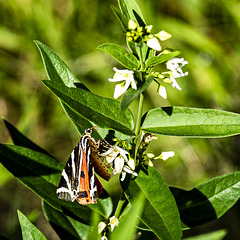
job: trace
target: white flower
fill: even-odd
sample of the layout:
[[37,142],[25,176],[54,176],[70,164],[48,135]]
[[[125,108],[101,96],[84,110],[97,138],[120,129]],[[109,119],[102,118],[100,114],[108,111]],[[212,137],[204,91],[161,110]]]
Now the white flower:
[[107,226],[105,222],[100,222],[98,225],[98,234],[100,234],[105,228]]
[[[129,173],[134,175],[137,176],[137,173],[133,171],[135,167],[134,160],[132,159],[128,159],[128,152],[121,148],[117,146],[112,146],[109,150],[102,154],[102,156],[106,156],[106,159],[108,163],[112,163],[113,161],[113,170],[112,177],[117,174],[123,173],[122,174],[121,181],[123,181],[125,179],[126,173]],[[126,162],[129,165],[125,165]]]
[[127,173],[131,174],[135,176],[137,176],[139,175],[128,166],[126,165],[123,167],[122,174],[120,181],[124,181],[125,178]]
[[181,90],[181,88],[178,84],[176,80],[176,78],[182,77],[188,75],[188,72],[185,72],[185,74],[182,70],[182,67],[189,63],[183,58],[172,58],[171,60],[167,61],[166,65],[169,70],[171,70],[170,77],[170,79],[172,83],[172,87],[176,87],[179,90]]
[[147,41],[147,46],[157,51],[160,51],[162,49],[160,44],[157,38],[155,37],[151,37],[153,38],[149,38]]
[[114,216],[112,216],[109,220],[110,223],[109,223],[112,233],[114,229],[114,228],[118,226],[119,222],[119,220]]
[[114,95],[114,97],[115,99],[121,96],[129,87],[131,85],[132,88],[136,90],[137,90],[137,86],[135,81],[134,78],[134,72],[130,70],[124,69],[126,70],[118,70],[118,69],[114,67],[113,69],[115,72],[113,79],[109,78],[108,80],[111,82],[117,82],[124,81],[120,84],[117,84],[115,88]]
[[102,236],[100,240],[107,240],[109,239],[105,236]]
[[170,151],[166,152],[162,152],[160,156],[157,158],[164,160],[165,161],[169,158],[174,156],[175,155],[174,151]]
[[168,60],[166,64],[167,64],[167,68],[172,71],[175,72],[176,72],[182,76],[184,76],[188,74],[187,72],[185,73],[183,73],[182,68],[184,66],[189,63],[185,60],[183,59],[185,58],[173,58],[169,60]]
[[162,98],[167,99],[167,92],[165,87],[161,85],[159,87],[158,93],[159,91],[159,94]]
[[158,33],[153,35],[157,37],[162,41],[164,41],[172,37],[172,35],[163,30],[161,31]]

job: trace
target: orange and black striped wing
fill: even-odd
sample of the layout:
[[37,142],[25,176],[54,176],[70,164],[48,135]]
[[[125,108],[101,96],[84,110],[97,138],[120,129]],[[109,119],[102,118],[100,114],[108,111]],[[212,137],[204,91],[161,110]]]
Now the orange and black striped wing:
[[99,182],[95,176],[95,172],[92,163],[92,149],[90,145],[89,146],[89,141],[94,141],[90,135],[90,129],[87,129],[77,145],[72,152],[69,158],[63,171],[61,176],[59,185],[57,189],[57,194],[58,198],[63,199],[67,201],[74,201],[75,199],[81,204],[91,204],[96,203],[101,190],[101,186]]

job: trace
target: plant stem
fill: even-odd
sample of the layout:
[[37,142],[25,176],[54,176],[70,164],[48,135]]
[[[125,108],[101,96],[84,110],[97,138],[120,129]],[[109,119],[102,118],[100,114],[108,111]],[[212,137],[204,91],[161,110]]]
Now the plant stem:
[[141,120],[142,116],[143,106],[144,97],[142,93],[140,95],[138,110],[137,120],[135,129],[135,133],[136,137],[138,137],[140,132]]
[[119,201],[115,211],[114,216],[117,218],[119,218],[120,213],[122,209],[123,205],[125,202],[125,198],[123,193],[122,193]]
[[141,45],[137,45],[138,52],[140,63],[141,69],[140,69],[142,73],[144,70],[145,65],[143,60],[142,49]]

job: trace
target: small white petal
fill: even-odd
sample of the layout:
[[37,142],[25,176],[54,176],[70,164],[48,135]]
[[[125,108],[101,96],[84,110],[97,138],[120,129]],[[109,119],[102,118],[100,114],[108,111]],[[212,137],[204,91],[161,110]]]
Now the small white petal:
[[167,92],[165,87],[161,85],[160,84],[159,90],[159,94],[162,98],[167,99]]
[[124,171],[135,176],[139,176],[138,175],[136,172],[129,168],[131,167],[128,166],[124,166],[123,169]]
[[147,44],[147,46],[157,51],[160,51],[161,50],[161,46],[157,38],[155,37],[148,39]]
[[100,240],[107,240],[109,239],[105,236],[102,236]]
[[130,160],[126,163],[128,164],[130,168],[134,170],[135,168],[135,163],[134,159],[130,158],[132,159],[128,159]]
[[174,88],[175,86],[178,90],[182,90],[180,86],[178,84],[174,77],[170,76],[170,79],[172,83],[172,87]]
[[154,35],[157,37],[162,41],[164,41],[172,37],[172,35],[163,30],[158,33]]
[[152,153],[148,153],[146,154],[148,158],[154,158],[156,156]]
[[114,162],[115,165],[113,170],[114,174],[118,174],[122,172],[124,164],[124,159],[122,158],[116,158]]
[[115,87],[114,94],[114,98],[116,99],[122,95],[127,89],[126,89],[125,85],[121,84],[117,84]]
[[124,181],[124,180],[126,176],[126,172],[122,172],[120,181]]
[[100,234],[105,228],[107,226],[105,222],[100,222],[98,225],[98,234]]
[[169,158],[174,156],[175,155],[174,151],[170,151],[166,152],[162,152],[160,156],[161,159],[165,161],[166,160]]

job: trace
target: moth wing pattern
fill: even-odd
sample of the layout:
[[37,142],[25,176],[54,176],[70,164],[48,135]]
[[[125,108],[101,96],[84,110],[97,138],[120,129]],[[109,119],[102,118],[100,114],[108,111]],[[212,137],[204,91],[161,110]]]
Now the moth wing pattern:
[[77,197],[78,193],[79,181],[79,176],[81,172],[81,168],[82,162],[81,164],[82,159],[81,144],[81,139],[80,141],[76,146],[72,152],[63,170],[57,190],[57,194],[58,198],[63,199],[67,201],[74,201]]
[[[99,150],[94,140],[94,143],[91,138],[89,144],[91,147],[91,157],[92,163],[94,167],[96,173],[105,180],[108,181],[110,180],[110,174],[108,170],[105,165],[99,157]],[[103,141],[107,142],[104,140],[99,140],[98,142],[99,146]]]
[[67,201],[74,201],[75,199],[81,204],[92,204],[97,203],[98,196],[99,196],[102,190],[102,186],[98,179],[97,179],[95,175],[95,171],[102,177],[107,181],[110,179],[110,175],[108,171],[98,156],[98,152],[97,145],[95,141],[91,136],[91,129],[86,129],[84,134],[72,152],[63,170],[57,190],[57,194],[58,198],[63,199]]

